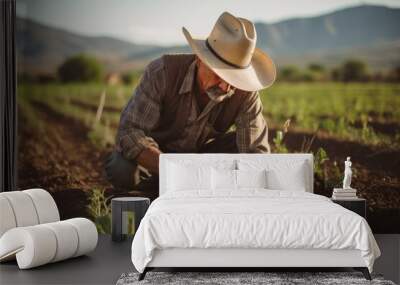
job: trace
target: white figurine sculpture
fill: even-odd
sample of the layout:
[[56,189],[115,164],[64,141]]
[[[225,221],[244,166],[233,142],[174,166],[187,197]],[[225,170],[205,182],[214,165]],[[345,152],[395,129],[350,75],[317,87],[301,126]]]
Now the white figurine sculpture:
[[352,189],[350,185],[351,183],[352,170],[351,169],[352,162],[350,161],[350,157],[347,157],[347,161],[346,159],[345,164],[344,176],[343,183],[343,189]]

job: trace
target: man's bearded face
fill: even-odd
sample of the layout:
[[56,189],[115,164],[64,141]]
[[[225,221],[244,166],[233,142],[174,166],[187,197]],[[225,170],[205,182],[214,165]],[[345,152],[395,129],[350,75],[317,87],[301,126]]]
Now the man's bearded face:
[[213,101],[218,102],[222,101],[225,97],[230,96],[234,93],[234,89],[233,88],[229,88],[229,90],[227,91],[222,90],[219,86],[220,85],[215,85],[205,90],[209,98]]
[[216,101],[221,101],[227,95],[231,95],[235,92],[235,88],[221,78],[199,59],[197,59],[198,70],[198,74],[200,78],[200,83],[203,90],[208,95],[211,100]]

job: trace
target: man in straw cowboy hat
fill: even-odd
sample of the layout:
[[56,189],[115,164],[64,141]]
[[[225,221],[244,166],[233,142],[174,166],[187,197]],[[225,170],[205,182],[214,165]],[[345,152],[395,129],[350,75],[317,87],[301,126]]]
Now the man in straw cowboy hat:
[[[256,31],[253,23],[248,20],[236,17],[225,11],[218,19],[211,33],[206,40],[194,39],[184,27],[183,32],[194,54],[183,54],[165,55],[153,61],[147,66],[134,94],[122,112],[116,142],[115,150],[106,160],[106,171],[108,179],[116,188],[128,191],[133,188],[148,191],[149,195],[158,193],[158,165],[160,153],[165,152],[191,153],[195,152],[206,153],[220,152],[225,153],[265,153],[270,152],[268,141],[268,129],[263,114],[263,107],[257,91],[268,87],[275,81],[276,73],[274,64],[268,55],[256,47]],[[235,131],[229,131],[232,125],[236,127]]]

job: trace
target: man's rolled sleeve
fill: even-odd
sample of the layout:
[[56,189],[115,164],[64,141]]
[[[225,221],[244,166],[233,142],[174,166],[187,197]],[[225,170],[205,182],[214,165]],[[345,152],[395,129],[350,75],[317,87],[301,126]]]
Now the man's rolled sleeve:
[[149,136],[149,132],[157,128],[160,117],[160,106],[163,95],[165,91],[165,79],[162,57],[151,62],[146,68],[138,86],[135,90],[134,94],[123,111],[121,117],[116,140],[116,145],[117,151],[121,152],[124,157],[128,159],[135,159],[142,150],[149,147],[159,148],[158,144],[153,138]]
[[263,115],[263,106],[258,92],[252,92],[242,106],[238,115],[235,121],[236,129],[236,141],[239,153],[270,153],[270,147],[268,141],[268,127]]

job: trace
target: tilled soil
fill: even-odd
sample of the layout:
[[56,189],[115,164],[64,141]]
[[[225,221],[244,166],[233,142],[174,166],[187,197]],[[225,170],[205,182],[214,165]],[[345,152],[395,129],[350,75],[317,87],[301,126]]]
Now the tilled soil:
[[[368,146],[352,142],[337,139],[319,134],[314,140],[310,150],[315,153],[320,146],[327,152],[329,159],[326,164],[328,176],[332,171],[335,161],[342,175],[344,170],[344,162],[349,155],[352,161],[353,176],[351,186],[357,189],[359,197],[367,199],[367,219],[371,227],[375,233],[400,233],[400,149]],[[302,142],[304,138],[310,140],[312,134],[292,130],[285,134],[284,142],[290,151],[300,151]],[[329,185],[315,178],[314,193],[330,197],[332,193],[333,187],[342,187],[342,178],[339,179],[335,185]],[[270,129],[270,137],[275,137],[277,129]]]
[[[33,106],[40,120],[46,124],[42,133],[32,128],[22,112],[19,112],[18,136],[19,140],[18,169],[18,189],[24,189],[38,187],[48,190],[54,196],[63,219],[78,216],[87,216],[88,193],[94,189],[105,189],[108,196],[114,196],[127,195],[152,197],[149,193],[134,191],[127,193],[117,193],[104,177],[103,162],[113,147],[100,150],[92,145],[88,138],[89,129],[76,120],[66,117],[55,112],[42,103],[35,102]],[[354,174],[352,186],[358,190],[359,196],[366,198],[368,202],[368,219],[375,232],[384,232],[393,231],[393,224],[398,223],[400,204],[400,151],[396,149],[373,147],[327,137],[322,134],[316,137],[311,147],[313,153],[320,147],[324,148],[331,159],[326,163],[328,168],[333,166],[334,160],[338,163],[341,173],[343,173],[343,163],[347,156],[352,156]],[[304,138],[310,139],[312,134],[290,131],[285,138],[285,143],[290,151],[300,151],[301,144]],[[316,180],[314,192],[326,196],[331,196],[332,189],[324,185],[323,181]],[[276,129],[270,128],[270,140],[275,137]]]
[[26,118],[19,111],[18,134],[18,188],[22,190],[29,188],[42,188],[48,190],[55,199],[63,219],[80,216],[89,217],[86,209],[88,202],[88,193],[94,189],[106,189],[106,195],[117,196],[121,195],[146,196],[146,194],[138,192],[124,193],[117,193],[105,177],[103,162],[111,150],[111,146],[104,150],[99,150],[92,145],[87,137],[89,129],[76,120],[58,114],[43,104],[37,102],[33,105],[40,120],[44,122],[45,127],[43,133],[38,133],[37,129],[30,128]]

